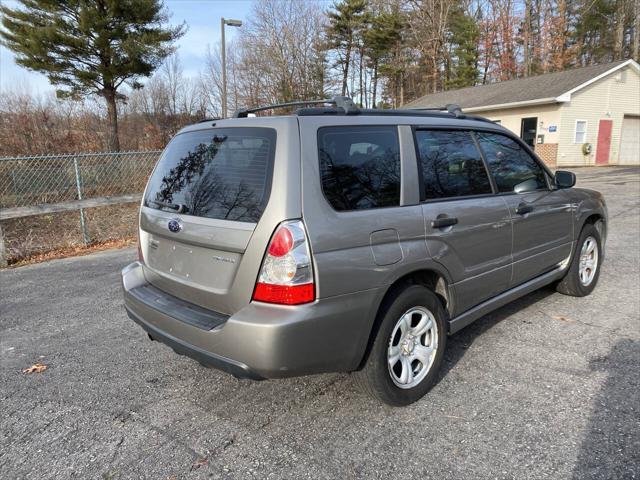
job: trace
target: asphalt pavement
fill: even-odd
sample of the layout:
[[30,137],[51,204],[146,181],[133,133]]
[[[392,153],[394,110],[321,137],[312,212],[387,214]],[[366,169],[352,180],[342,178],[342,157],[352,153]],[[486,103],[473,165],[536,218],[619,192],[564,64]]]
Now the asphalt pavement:
[[[580,169],[578,185],[605,192],[610,216],[606,258],[596,291],[587,298],[566,297],[549,288],[535,292],[477,321],[449,339],[440,381],[424,399],[406,408],[388,408],[361,393],[348,373],[259,382],[239,380],[174,354],[168,347],[152,341],[123,312],[119,281],[120,269],[136,257],[133,249],[111,251],[0,271],[0,479],[78,478],[83,479],[147,478],[154,479],[246,478],[559,479],[640,479],[640,170],[636,168]],[[21,370],[38,362],[49,366],[43,373],[24,374]]]

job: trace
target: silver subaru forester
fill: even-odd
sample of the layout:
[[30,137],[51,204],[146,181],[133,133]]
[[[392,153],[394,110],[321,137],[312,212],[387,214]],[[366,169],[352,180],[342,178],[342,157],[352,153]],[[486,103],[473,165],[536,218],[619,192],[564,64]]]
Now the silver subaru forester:
[[369,393],[391,405],[406,405],[422,397],[435,382],[448,336],[504,304],[552,282],[562,294],[586,296],[595,288],[604,254],[607,214],[604,198],[596,191],[574,188],[575,175],[565,171],[551,172],[525,143],[504,128],[485,119],[467,116],[454,106],[431,110],[365,110],[356,108],[348,98],[340,97],[319,102],[283,116],[254,116],[274,106],[238,111],[232,119],[206,121],[184,128],[167,146],[147,184],[140,211],[138,260],[122,271],[126,311],[153,338],[181,353],[238,377],[265,379],[329,372],[354,372]]

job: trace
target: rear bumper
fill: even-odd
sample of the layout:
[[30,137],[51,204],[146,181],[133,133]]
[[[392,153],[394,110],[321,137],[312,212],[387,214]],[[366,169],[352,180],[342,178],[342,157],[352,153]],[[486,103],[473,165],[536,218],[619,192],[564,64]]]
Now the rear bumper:
[[355,370],[363,357],[371,330],[381,293],[378,289],[322,299],[310,304],[298,306],[283,306],[253,302],[231,316],[218,322],[210,329],[197,321],[191,321],[184,317],[184,302],[167,294],[161,299],[147,299],[131,291],[149,286],[145,278],[143,264],[136,262],[122,270],[122,280],[125,307],[129,316],[155,339],[172,347],[176,352],[193,358],[202,363],[240,377],[256,379],[289,377],[317,373]]
[[216,355],[189,344],[162,331],[145,321],[125,306],[128,316],[145,330],[153,340],[162,342],[173,349],[176,353],[190,357],[204,365],[212,367],[231,374],[239,378],[248,378],[256,380],[260,380],[264,378],[250,370],[248,366],[230,359]]

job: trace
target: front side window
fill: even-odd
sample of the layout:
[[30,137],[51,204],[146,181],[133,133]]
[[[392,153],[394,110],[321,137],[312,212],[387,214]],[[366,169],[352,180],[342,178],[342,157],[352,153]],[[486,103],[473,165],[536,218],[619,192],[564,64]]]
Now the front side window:
[[400,204],[400,159],[398,135],[396,127],[382,126],[346,126],[342,127],[326,127],[318,129],[318,148],[322,189],[329,203],[338,211],[357,210],[396,206]]
[[482,132],[476,134],[481,148],[484,153],[490,171],[494,178],[499,192],[504,193],[532,191],[548,188],[544,170],[529,153],[524,150],[516,141],[504,135]]
[[575,134],[574,143],[581,144],[586,142],[587,122],[582,120],[576,120]]
[[268,198],[270,173],[275,153],[276,130],[265,128],[221,128],[189,132],[177,135],[168,145],[150,179],[144,203],[147,207],[207,218],[251,222],[258,222]]
[[424,190],[425,198],[429,199],[488,194],[492,193],[490,181],[480,154],[469,131],[418,130],[415,134]]

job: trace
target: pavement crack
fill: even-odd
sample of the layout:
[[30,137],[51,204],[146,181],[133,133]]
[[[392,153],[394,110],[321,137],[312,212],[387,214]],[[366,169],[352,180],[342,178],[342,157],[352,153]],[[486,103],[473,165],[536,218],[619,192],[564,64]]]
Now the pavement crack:
[[210,458],[217,456],[228,448],[232,446],[236,441],[236,437],[237,436],[233,435],[226,439],[219,445],[213,449],[207,452],[207,454],[201,456],[199,455],[191,466],[189,471],[192,471],[200,468],[200,467],[208,465]]
[[595,324],[578,319],[569,317],[562,315],[553,315],[540,309],[538,312],[551,319],[558,321],[564,322],[570,324],[575,323],[580,324],[584,326],[595,328],[599,328],[604,330],[612,334],[617,334],[619,330],[618,328],[609,328],[605,326],[601,325]]

